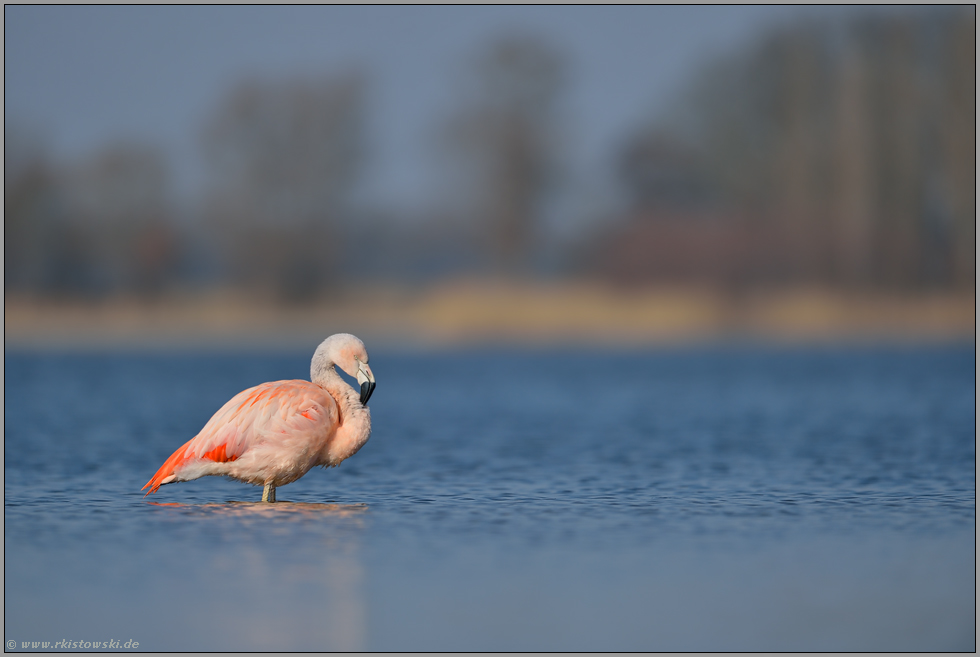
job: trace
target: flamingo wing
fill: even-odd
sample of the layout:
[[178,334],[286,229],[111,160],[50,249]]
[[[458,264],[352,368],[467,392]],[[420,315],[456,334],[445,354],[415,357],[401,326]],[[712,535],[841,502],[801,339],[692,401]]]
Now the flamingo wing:
[[175,451],[164,463],[142,489],[150,488],[146,495],[155,492],[162,485],[176,481],[178,471],[190,462],[209,461],[213,463],[223,463],[237,460],[251,448],[299,432],[307,432],[312,436],[338,424],[338,410],[334,399],[320,387],[307,381],[294,380],[267,383],[242,391],[221,407],[198,434]]

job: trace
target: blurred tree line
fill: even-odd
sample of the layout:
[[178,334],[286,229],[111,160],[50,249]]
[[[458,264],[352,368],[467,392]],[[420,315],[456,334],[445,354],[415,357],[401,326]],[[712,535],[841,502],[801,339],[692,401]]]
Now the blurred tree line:
[[805,23],[778,31],[746,53],[715,63],[695,79],[671,116],[638,132],[622,151],[618,169],[634,205],[630,224],[611,237],[599,252],[598,267],[619,280],[644,280],[667,277],[723,278],[732,283],[800,281],[864,287],[973,286],[975,267],[975,13],[945,8],[834,24]]
[[[201,145],[207,172],[206,193],[190,211],[174,207],[166,160],[157,150],[137,144],[118,144],[71,166],[50,161],[40,142],[18,127],[5,124],[5,291],[33,295],[95,298],[119,294],[149,296],[205,286],[235,288],[286,300],[311,299],[375,272],[375,278],[403,282],[470,272],[529,276],[551,240],[544,218],[569,186],[562,154],[561,110],[568,69],[561,53],[533,37],[512,36],[492,43],[470,60],[461,94],[439,128],[441,146],[448,155],[444,204],[406,222],[396,210],[370,210],[356,195],[367,170],[367,79],[359,71],[326,79],[246,80],[219,99],[202,132]],[[830,24],[805,23],[778,30],[747,51],[718,62],[695,78],[669,114],[626,137],[612,174],[626,198],[564,255],[563,273],[604,277],[627,283],[698,279],[723,284],[821,282],[846,287],[973,287],[975,258],[975,12],[926,10]]]
[[210,177],[204,215],[218,242],[223,275],[229,283],[291,300],[309,298],[342,272],[338,267],[345,247],[342,226],[352,215],[351,194],[364,158],[364,82],[360,76],[352,74],[335,80],[295,80],[287,82],[245,82],[223,99],[205,129],[203,144]]
[[67,171],[49,162],[37,140],[5,128],[5,249],[4,260],[5,290],[45,295],[76,296],[96,296],[117,292],[151,295],[160,292],[173,275],[178,246],[169,199],[167,166],[157,151],[131,144],[116,144]]

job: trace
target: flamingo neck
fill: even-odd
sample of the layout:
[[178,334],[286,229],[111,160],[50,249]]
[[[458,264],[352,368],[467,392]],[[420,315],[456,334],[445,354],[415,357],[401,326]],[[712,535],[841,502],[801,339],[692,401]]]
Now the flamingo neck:
[[314,371],[311,381],[329,392],[338,404],[343,418],[348,412],[364,406],[360,403],[359,393],[338,374],[332,362],[327,367]]
[[328,465],[336,465],[359,450],[370,436],[371,425],[370,410],[360,402],[360,393],[339,376],[332,364],[328,367],[320,369],[312,381],[328,392],[337,403],[339,412],[339,424],[334,440],[332,440],[328,449]]

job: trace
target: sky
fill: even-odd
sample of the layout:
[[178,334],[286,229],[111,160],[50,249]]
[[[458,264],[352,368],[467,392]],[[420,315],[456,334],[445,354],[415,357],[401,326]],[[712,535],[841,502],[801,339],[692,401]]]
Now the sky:
[[569,157],[581,182],[598,178],[628,134],[666,108],[701,65],[750,44],[767,30],[805,15],[829,15],[842,9],[792,6],[706,7],[652,6],[481,6],[477,7],[249,6],[5,6],[5,125],[25,126],[40,135],[49,153],[59,161],[77,161],[118,140],[151,144],[166,153],[178,198],[193,199],[203,185],[200,131],[222,96],[247,77],[331,76],[358,69],[368,77],[369,172],[366,192],[379,207],[421,212],[439,182],[437,168],[431,165],[435,129],[454,107],[458,85],[473,58],[496,37],[516,33],[538,36],[565,56],[569,74],[564,100],[564,124],[569,135]]

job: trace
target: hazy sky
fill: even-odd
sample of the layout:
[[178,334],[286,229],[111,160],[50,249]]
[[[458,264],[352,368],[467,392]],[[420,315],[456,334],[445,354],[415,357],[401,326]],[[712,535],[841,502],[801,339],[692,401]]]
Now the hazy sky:
[[369,78],[370,194],[379,206],[418,209],[438,182],[431,164],[433,132],[455,105],[454,85],[466,71],[466,62],[496,36],[514,32],[538,35],[566,56],[570,77],[564,100],[572,160],[582,180],[603,169],[617,144],[635,127],[665,105],[703,61],[735,50],[778,23],[835,9],[783,7],[498,7],[267,7],[6,6],[5,11],[5,109],[7,124],[27,125],[41,134],[54,157],[70,160],[91,154],[111,141],[125,139],[157,145],[168,155],[179,194],[189,199],[200,185],[199,129],[224,93],[245,76],[331,75],[359,67]]

